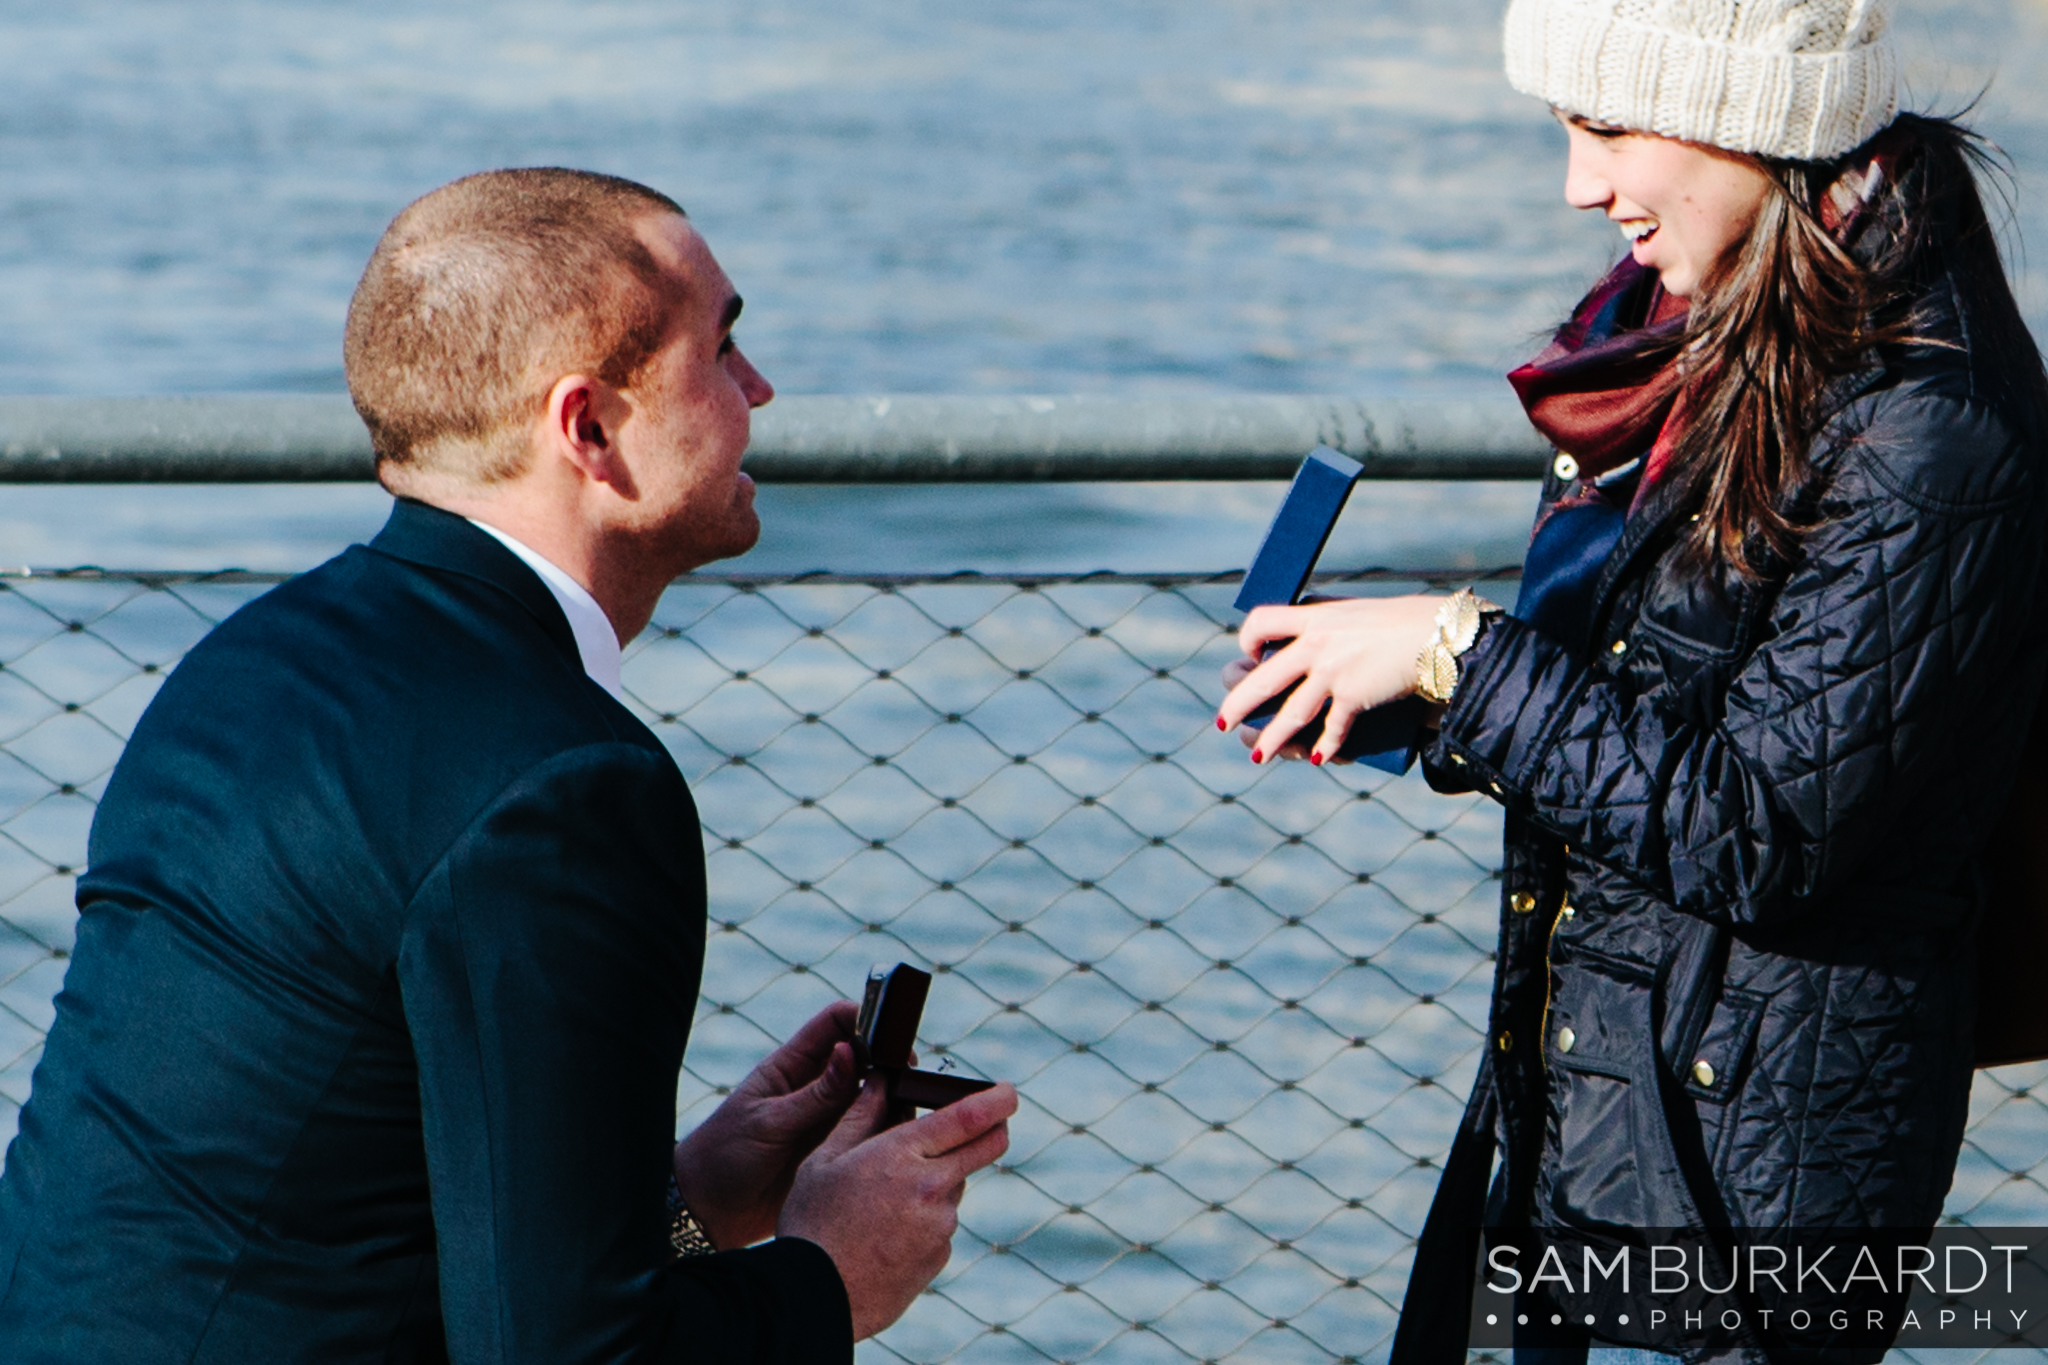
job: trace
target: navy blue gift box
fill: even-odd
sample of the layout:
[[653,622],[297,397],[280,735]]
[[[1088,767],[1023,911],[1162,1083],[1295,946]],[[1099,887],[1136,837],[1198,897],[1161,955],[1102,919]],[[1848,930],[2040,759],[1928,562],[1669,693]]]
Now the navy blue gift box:
[[[1364,466],[1323,445],[1305,457],[1244,578],[1233,606],[1244,613],[1263,605],[1296,603]],[[1394,774],[1404,773],[1413,764],[1423,733],[1429,705],[1418,696],[1412,696],[1356,715],[1337,756]],[[1254,728],[1264,727],[1293,691],[1291,687],[1254,710],[1243,723]],[[1328,703],[1298,734],[1312,744],[1329,716]],[[1268,656],[1289,642],[1283,640],[1267,646]]]

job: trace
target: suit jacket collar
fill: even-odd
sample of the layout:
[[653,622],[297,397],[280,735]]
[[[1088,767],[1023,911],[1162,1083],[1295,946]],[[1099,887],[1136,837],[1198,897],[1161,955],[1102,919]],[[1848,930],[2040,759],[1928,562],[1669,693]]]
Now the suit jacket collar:
[[461,516],[402,496],[396,500],[386,525],[370,543],[370,549],[419,566],[458,574],[489,584],[510,596],[537,620],[545,633],[580,674],[584,668],[572,629],[556,599],[540,578],[510,550]]

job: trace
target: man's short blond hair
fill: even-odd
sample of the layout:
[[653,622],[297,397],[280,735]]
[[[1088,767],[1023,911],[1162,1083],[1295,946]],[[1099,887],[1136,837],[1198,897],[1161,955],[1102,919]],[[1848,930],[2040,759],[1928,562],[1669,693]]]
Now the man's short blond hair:
[[579,371],[625,388],[663,342],[669,313],[661,267],[634,229],[651,214],[684,213],[673,199],[628,180],[579,170],[537,168],[491,171],[459,179],[411,203],[386,229],[351,300],[344,340],[345,371],[352,398],[371,435],[381,476],[403,478],[408,471],[487,483],[518,476],[527,461],[526,433],[543,412],[554,382]]

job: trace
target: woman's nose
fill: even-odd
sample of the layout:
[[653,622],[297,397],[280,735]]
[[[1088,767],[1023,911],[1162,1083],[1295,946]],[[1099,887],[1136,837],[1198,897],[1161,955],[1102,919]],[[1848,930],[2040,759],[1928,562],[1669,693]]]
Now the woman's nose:
[[1577,209],[1587,210],[1603,208],[1615,198],[1612,186],[1591,162],[1592,158],[1581,144],[1581,139],[1575,136],[1570,139],[1571,144],[1568,158],[1564,189],[1564,196],[1568,204]]

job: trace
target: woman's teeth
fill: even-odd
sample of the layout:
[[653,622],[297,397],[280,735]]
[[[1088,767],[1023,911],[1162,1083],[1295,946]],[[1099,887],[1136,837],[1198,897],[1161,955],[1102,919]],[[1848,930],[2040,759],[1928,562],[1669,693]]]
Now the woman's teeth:
[[1637,219],[1635,220],[1622,220],[1618,225],[1623,235],[1633,243],[1645,240],[1657,230],[1658,225],[1654,220]]

